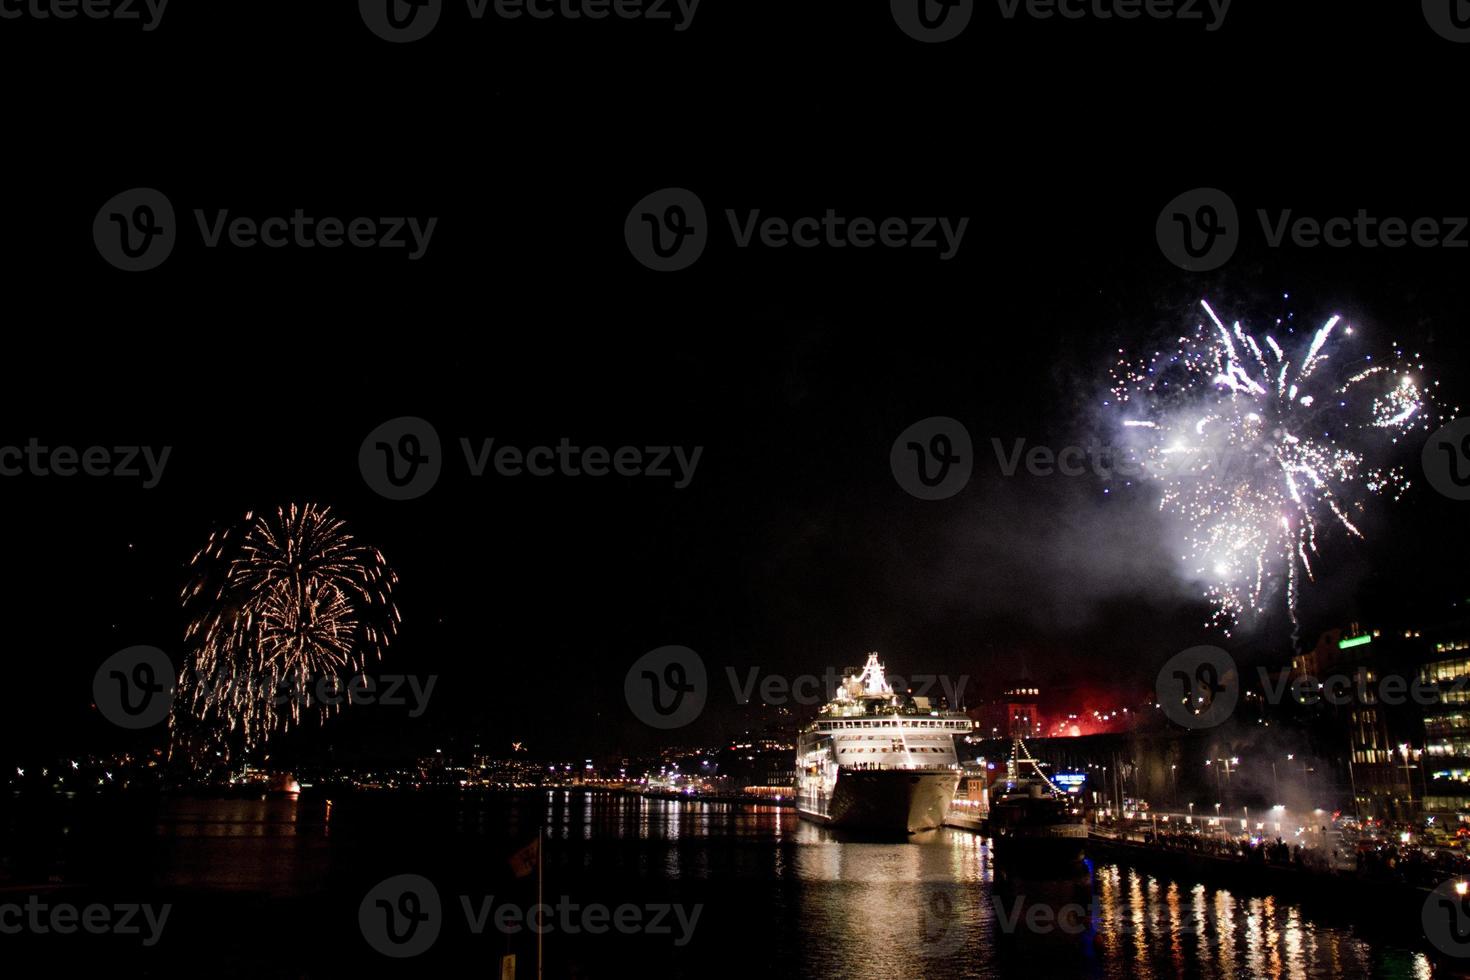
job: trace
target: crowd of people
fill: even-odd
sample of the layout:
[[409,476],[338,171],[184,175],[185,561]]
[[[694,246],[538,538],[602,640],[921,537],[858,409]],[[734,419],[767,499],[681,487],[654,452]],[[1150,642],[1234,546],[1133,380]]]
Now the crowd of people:
[[1172,826],[1167,829],[1150,823],[1139,826],[1129,836],[1141,836],[1142,842],[1158,847],[1248,864],[1299,869],[1319,873],[1348,874],[1374,879],[1431,887],[1453,876],[1470,876],[1470,856],[1463,848],[1426,840],[1421,831],[1334,830],[1322,827],[1295,835],[1291,841],[1281,836],[1224,833],[1213,827],[1202,829]]
[[1376,879],[1387,879],[1432,888],[1449,878],[1459,876],[1470,876],[1470,857],[1463,851],[1380,841],[1362,841],[1356,849],[1355,864],[1357,873]]
[[1298,841],[1290,843],[1278,836],[1274,840],[1258,836],[1245,835],[1207,834],[1193,831],[1161,830],[1157,832],[1150,828],[1144,831],[1145,842],[1153,845],[1248,863],[1306,867],[1316,870],[1325,870],[1331,867],[1325,848]]

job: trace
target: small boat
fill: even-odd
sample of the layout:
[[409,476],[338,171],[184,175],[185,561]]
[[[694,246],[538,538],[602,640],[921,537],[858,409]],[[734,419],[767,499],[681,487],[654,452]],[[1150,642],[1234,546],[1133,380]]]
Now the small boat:
[[270,776],[267,783],[267,795],[273,797],[296,797],[300,795],[301,787],[297,779],[289,773],[275,773]]
[[1088,832],[1084,815],[1072,798],[1054,793],[1041,781],[1019,783],[990,803],[988,826],[998,859],[1057,865],[1075,862],[1082,858]]

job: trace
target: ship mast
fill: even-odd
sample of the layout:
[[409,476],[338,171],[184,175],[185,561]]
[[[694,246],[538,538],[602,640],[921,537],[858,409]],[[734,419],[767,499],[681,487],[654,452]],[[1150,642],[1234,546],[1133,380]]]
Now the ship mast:
[[1053,782],[1044,772],[1039,761],[1033,757],[1021,736],[1013,735],[1012,755],[1011,764],[1013,772],[1019,780],[1019,768],[1022,763],[1030,765],[1035,774],[1055,793],[1064,796],[1064,791]]

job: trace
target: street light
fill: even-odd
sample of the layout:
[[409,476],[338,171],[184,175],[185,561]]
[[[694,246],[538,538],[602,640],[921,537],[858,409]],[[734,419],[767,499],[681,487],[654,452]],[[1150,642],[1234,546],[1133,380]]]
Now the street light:
[[[1217,790],[1222,797],[1228,795],[1229,778],[1233,771],[1233,767],[1238,767],[1239,757],[1232,757],[1228,759],[1219,757],[1216,761],[1222,762],[1222,766],[1216,768],[1217,782]],[[1224,774],[1224,784],[1222,788],[1220,774],[1223,767]],[[1206,765],[1210,764],[1207,759]]]
[[1416,759],[1421,753],[1417,750],[1412,750],[1408,743],[1401,743],[1398,747],[1400,755],[1404,761],[1400,768],[1405,769],[1405,778],[1408,795],[1408,807],[1410,815],[1412,815],[1414,801],[1412,793],[1412,778],[1411,774],[1414,764],[1410,759]]

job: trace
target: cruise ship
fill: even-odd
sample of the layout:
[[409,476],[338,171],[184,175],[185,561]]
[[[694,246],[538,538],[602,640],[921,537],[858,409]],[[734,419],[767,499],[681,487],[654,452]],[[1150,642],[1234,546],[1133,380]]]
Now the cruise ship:
[[929,699],[893,691],[876,653],[871,653],[864,667],[845,674],[833,700],[821,708],[815,721],[801,731],[797,754],[797,807],[799,816],[825,825],[879,833],[910,834],[942,826],[961,776],[953,738],[971,731],[971,720],[963,713],[930,705]]

